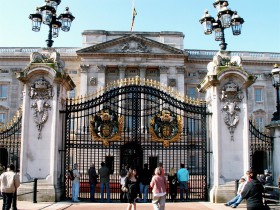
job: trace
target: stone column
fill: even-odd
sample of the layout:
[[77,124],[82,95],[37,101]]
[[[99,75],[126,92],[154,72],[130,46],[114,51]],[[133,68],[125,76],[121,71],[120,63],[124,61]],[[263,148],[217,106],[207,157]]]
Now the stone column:
[[163,84],[168,85],[168,80],[167,75],[169,68],[170,67],[164,66],[159,66],[160,74],[160,83]]
[[126,65],[120,65],[118,66],[119,72],[119,78],[120,80],[125,78],[125,75]]
[[88,74],[90,67],[90,65],[82,64],[80,66],[80,91],[79,95],[82,96],[83,96],[87,95],[88,91]]
[[280,157],[280,121],[273,121],[267,126],[266,126],[270,131],[270,132],[274,138],[273,145],[273,153],[272,151],[273,156],[272,158],[273,168],[272,175],[273,173],[274,186],[278,186],[278,178],[280,175],[280,167],[279,163]]
[[[62,118],[59,111],[63,109],[65,105],[65,101],[68,91],[74,88],[75,86],[69,75],[63,72],[64,62],[60,60],[59,55],[56,51],[50,50],[32,54],[29,66],[17,75],[18,79],[24,83],[22,123],[20,170],[20,178],[21,182],[33,181],[36,177],[38,181],[37,201],[56,201],[60,200],[62,193],[64,189],[63,184],[64,171],[61,171],[62,167],[63,150],[62,123]],[[23,183],[18,190],[18,194],[22,194],[18,199],[31,201],[32,199],[33,183]]]
[[185,94],[185,79],[184,75],[185,71],[185,67],[183,66],[178,66],[176,67],[177,73],[177,88],[178,92],[184,96]]
[[209,118],[209,130],[212,130],[209,134],[210,146],[209,150],[213,153],[210,159],[210,173],[211,181],[210,200],[213,202],[225,202],[234,197],[234,180],[239,179],[249,168],[249,124],[247,104],[247,87],[254,83],[255,77],[249,74],[242,69],[241,58],[237,56],[230,57],[229,52],[223,51],[217,53],[213,60],[207,65],[208,73],[199,86],[199,92],[206,92],[206,96],[209,109],[212,114]]

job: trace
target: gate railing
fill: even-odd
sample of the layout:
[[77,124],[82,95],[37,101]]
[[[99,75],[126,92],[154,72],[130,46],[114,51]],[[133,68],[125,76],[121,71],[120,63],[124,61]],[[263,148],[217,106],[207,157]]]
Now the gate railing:
[[1,149],[0,163],[6,167],[7,167],[7,165],[12,163],[16,166],[16,170],[19,170],[19,165],[21,137],[22,119],[22,114],[21,107],[19,110],[12,120],[8,123],[0,127],[0,151]]
[[259,174],[263,174],[265,169],[267,169],[271,172],[273,172],[272,156],[273,148],[273,137],[272,137],[265,133],[260,131],[254,124],[253,120],[249,120],[250,141],[250,167],[259,173]]

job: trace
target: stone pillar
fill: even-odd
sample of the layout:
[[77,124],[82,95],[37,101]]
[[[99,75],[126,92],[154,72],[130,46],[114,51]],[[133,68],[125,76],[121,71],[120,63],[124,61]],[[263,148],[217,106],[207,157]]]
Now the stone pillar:
[[167,75],[169,68],[170,67],[164,66],[159,66],[160,74],[160,83],[163,84],[168,85],[168,79]]
[[[20,178],[21,182],[33,181],[36,177],[38,181],[37,201],[59,201],[64,190],[63,183],[64,171],[61,171],[62,167],[63,149],[63,138],[61,130],[62,118],[59,112],[65,105],[65,101],[68,91],[74,88],[75,86],[69,75],[63,72],[64,62],[60,60],[59,55],[56,51],[49,50],[41,53],[32,53],[29,66],[17,75],[18,79],[24,83],[24,89],[22,121],[21,149],[20,166]],[[21,200],[32,200],[33,183],[23,183],[18,190],[18,194],[25,194],[18,197]]]
[[87,95],[88,91],[88,73],[90,66],[91,65],[81,64],[80,67],[80,91],[79,95],[82,96],[83,96]]
[[273,169],[272,173],[274,182],[274,186],[278,186],[278,178],[280,175],[280,167],[279,163],[280,157],[280,121],[273,121],[267,126],[266,126],[270,131],[270,132],[274,138],[273,145],[273,150],[272,155],[273,153],[272,161],[273,165]]
[[121,80],[125,78],[125,74],[126,66],[124,65],[120,65],[118,66],[119,72],[119,79]]
[[209,128],[212,132],[209,133],[210,145],[209,151],[213,153],[210,159],[210,172],[211,182],[210,198],[211,202],[225,202],[234,196],[234,189],[235,191],[234,181],[244,175],[249,168],[249,124],[247,104],[247,93],[246,89],[255,81],[255,77],[249,74],[242,69],[241,58],[237,56],[230,57],[229,52],[221,51],[214,56],[213,62],[210,62],[207,67],[208,73],[199,87],[199,92],[206,92],[206,97],[209,109],[212,114],[209,118]]
[[185,94],[185,77],[184,75],[185,71],[185,67],[183,66],[178,66],[176,67],[177,73],[177,89],[180,94],[184,96]]

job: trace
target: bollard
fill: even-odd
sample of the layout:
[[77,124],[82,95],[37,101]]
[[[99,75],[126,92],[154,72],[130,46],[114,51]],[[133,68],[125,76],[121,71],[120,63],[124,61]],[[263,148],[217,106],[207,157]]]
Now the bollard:
[[17,210],[17,189],[14,193],[12,201],[12,210]]
[[37,203],[37,180],[39,179],[35,178],[34,177],[34,181],[33,194],[33,203]]
[[237,195],[239,184],[239,180],[235,180],[235,195]]

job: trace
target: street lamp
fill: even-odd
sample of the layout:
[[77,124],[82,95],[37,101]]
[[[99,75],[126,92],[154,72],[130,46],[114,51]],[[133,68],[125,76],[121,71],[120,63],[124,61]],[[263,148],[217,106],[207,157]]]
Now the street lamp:
[[276,108],[276,112],[273,113],[273,118],[270,120],[275,121],[279,121],[280,119],[280,95],[279,91],[280,83],[280,69],[278,68],[278,64],[275,64],[274,67],[271,72],[272,76],[272,85],[275,87],[276,91],[276,104],[277,102]]
[[239,16],[236,11],[232,11],[228,6],[228,1],[224,0],[216,0],[213,4],[217,11],[217,16],[216,21],[209,13],[206,9],[205,13],[201,19],[199,20],[201,24],[202,24],[204,29],[204,33],[207,35],[211,34],[213,30],[215,33],[215,40],[217,41],[221,41],[220,46],[221,50],[226,50],[227,46],[227,43],[225,43],[225,39],[224,30],[231,27],[233,35],[240,35],[241,33],[242,24],[244,23],[244,19]]
[[40,31],[42,21],[44,24],[49,26],[49,30],[48,39],[46,40],[47,44],[47,47],[52,47],[54,40],[53,42],[52,38],[58,38],[60,27],[64,32],[68,32],[70,30],[71,24],[72,22],[75,18],[69,10],[67,6],[65,11],[57,17],[56,13],[57,7],[61,2],[61,0],[45,0],[45,5],[41,7],[37,7],[35,12],[34,14],[30,14],[29,19],[33,20],[32,21],[32,30],[36,32]]

